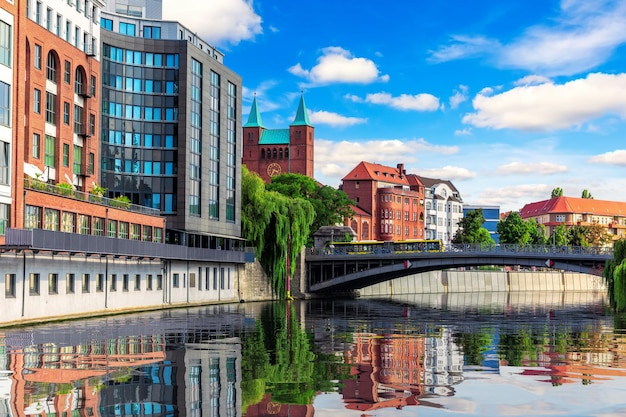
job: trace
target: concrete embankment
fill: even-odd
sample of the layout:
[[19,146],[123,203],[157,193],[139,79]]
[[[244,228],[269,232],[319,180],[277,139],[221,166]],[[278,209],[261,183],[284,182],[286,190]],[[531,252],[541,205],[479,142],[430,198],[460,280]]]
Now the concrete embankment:
[[593,275],[556,271],[543,272],[509,271],[460,271],[446,270],[410,275],[367,287],[359,290],[358,294],[362,296],[374,296],[407,294],[464,293],[499,292],[554,291],[599,291],[606,292],[607,288],[604,278]]

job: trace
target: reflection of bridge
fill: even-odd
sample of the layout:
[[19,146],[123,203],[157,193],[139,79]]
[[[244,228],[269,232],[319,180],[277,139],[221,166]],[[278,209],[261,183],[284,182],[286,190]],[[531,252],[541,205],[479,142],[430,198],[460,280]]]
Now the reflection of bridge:
[[503,244],[492,247],[482,247],[475,245],[456,245],[443,252],[405,253],[386,253],[382,254],[368,253],[355,255],[339,254],[316,251],[306,254],[306,263],[308,292],[348,291],[365,287],[400,277],[425,272],[453,268],[489,265],[531,267],[548,267],[556,269],[597,275],[607,260],[612,259],[613,255],[611,248],[553,246],[547,245],[512,245]]

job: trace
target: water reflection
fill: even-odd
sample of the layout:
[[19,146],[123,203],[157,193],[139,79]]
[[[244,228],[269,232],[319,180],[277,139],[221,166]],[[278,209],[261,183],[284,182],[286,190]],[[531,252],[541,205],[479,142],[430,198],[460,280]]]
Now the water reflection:
[[[567,415],[572,404],[595,404],[593,399],[602,394],[605,413],[621,412],[626,380],[624,317],[609,313],[604,294],[563,293],[497,294],[404,295],[387,299],[313,300],[304,302],[226,305],[76,321],[0,331],[0,416],[233,416],[392,415],[400,409],[420,409],[420,415],[534,415],[551,410]],[[498,395],[485,396],[497,389]]]

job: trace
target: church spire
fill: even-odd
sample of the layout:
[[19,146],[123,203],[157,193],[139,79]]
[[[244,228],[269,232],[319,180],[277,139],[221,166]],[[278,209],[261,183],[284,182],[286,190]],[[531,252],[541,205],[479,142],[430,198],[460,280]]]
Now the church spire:
[[259,112],[257,103],[255,94],[253,101],[247,123],[242,126],[245,127],[257,127],[264,128],[262,121],[260,112]]
[[312,126],[309,120],[308,116],[308,112],[305,105],[304,96],[302,95],[299,103],[295,118],[291,125],[292,126],[300,126],[304,125],[308,126]]

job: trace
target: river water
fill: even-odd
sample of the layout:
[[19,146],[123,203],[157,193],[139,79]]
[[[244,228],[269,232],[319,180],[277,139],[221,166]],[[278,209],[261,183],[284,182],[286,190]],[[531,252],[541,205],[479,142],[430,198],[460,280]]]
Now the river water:
[[0,416],[49,416],[53,417],[96,416],[333,416],[604,416],[626,416],[626,316],[613,314],[606,304],[606,294],[576,293],[486,293],[474,294],[407,295],[385,299],[319,300],[267,303],[248,303],[159,311],[0,330]]

